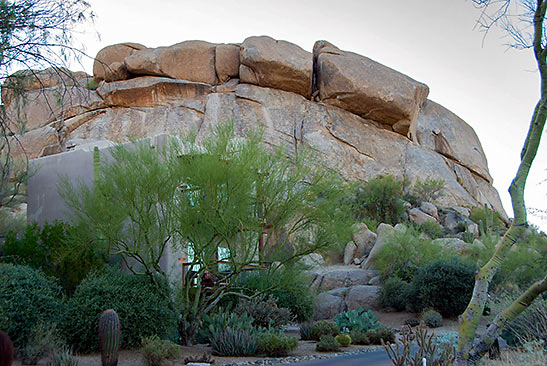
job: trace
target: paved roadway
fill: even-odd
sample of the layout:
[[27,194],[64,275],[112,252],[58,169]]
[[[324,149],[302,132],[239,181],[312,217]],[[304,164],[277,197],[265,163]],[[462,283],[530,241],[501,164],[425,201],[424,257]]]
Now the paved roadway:
[[357,354],[343,355],[329,358],[312,360],[302,361],[288,364],[292,366],[392,366],[392,364],[384,350],[370,352]]

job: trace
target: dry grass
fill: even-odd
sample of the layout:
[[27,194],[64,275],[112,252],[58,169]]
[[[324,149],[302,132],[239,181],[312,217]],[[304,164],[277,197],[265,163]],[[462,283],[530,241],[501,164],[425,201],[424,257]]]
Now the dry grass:
[[481,362],[480,366],[547,366],[547,357],[546,353],[541,345],[536,345],[525,350],[516,350],[512,349],[503,351],[499,360],[489,360],[485,358]]

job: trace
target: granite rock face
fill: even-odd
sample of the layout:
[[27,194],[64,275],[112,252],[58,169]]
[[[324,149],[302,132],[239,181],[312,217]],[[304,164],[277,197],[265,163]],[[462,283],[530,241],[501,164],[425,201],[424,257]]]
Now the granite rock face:
[[[443,179],[446,183],[443,196],[438,203],[443,206],[472,206],[486,204],[504,214],[497,191],[493,188],[483,150],[472,128],[450,111],[426,99],[428,92],[427,86],[363,56],[341,50],[324,41],[317,42],[313,55],[290,43],[263,36],[248,38],[240,44],[216,44],[199,41],[186,41],[168,47],[148,48],[138,44],[125,44],[106,47],[97,56],[98,65],[109,65],[109,70],[94,68],[94,80],[102,80],[95,91],[61,82],[45,73],[43,85],[35,82],[29,83],[20,102],[6,91],[2,95],[15,132],[24,132],[15,136],[21,143],[17,154],[33,158],[69,151],[82,144],[103,140],[118,142],[161,134],[185,134],[194,129],[199,141],[210,134],[215,125],[232,119],[237,133],[243,136],[250,128],[263,127],[265,142],[272,146],[284,146],[290,154],[305,145],[315,150],[318,163],[334,167],[348,180],[367,180],[381,174],[391,174],[398,178],[406,177],[411,181],[428,178]],[[355,238],[358,253],[371,251],[371,243],[362,244]]]

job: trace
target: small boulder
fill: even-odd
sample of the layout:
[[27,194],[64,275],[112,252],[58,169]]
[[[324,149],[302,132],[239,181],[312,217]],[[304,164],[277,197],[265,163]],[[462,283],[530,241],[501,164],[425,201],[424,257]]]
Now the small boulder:
[[307,255],[302,257],[301,256],[300,262],[304,265],[308,267],[315,267],[322,266],[326,263],[325,262],[324,258],[318,253],[311,253]]
[[357,248],[357,247],[354,242],[350,241],[346,245],[344,252],[344,264],[347,265],[351,264],[356,252]]
[[438,221],[434,218],[436,217],[431,216],[417,208],[413,208],[407,211],[410,219],[413,222],[418,225],[422,225],[426,222],[436,222]]
[[376,310],[380,308],[378,301],[378,293],[381,287],[379,286],[358,285],[350,288],[345,298],[345,302],[348,310],[356,310],[360,308]]
[[379,252],[380,248],[386,244],[389,236],[393,235],[397,229],[388,224],[383,223],[378,226],[377,231],[377,238],[373,247],[366,261],[361,266],[364,270],[374,269],[374,262],[376,254]]
[[462,254],[466,253],[470,249],[470,245],[466,242],[460,239],[456,238],[441,238],[433,240],[434,244],[438,245],[443,248],[455,253]]
[[332,319],[336,315],[341,312],[345,311],[344,306],[344,300],[343,296],[337,296],[332,294],[328,292],[318,294],[315,299],[315,303],[314,320]]
[[376,240],[377,236],[374,232],[370,231],[365,223],[360,223],[356,231],[352,234],[352,238],[353,242],[357,245],[357,249],[355,255],[355,257],[359,259],[363,257],[368,255],[372,249]]
[[432,203],[426,201],[422,201],[420,205],[420,210],[425,213],[433,217],[437,220],[439,219],[438,215],[438,211],[436,206]]

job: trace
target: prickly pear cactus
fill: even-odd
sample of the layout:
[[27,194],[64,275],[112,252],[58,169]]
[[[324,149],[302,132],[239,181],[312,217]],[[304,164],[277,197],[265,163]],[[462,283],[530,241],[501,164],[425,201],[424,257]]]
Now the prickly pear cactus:
[[99,344],[101,355],[102,366],[117,366],[118,360],[118,354],[121,341],[121,329],[119,317],[115,311],[111,309],[108,309],[103,312],[99,320],[98,328]]

